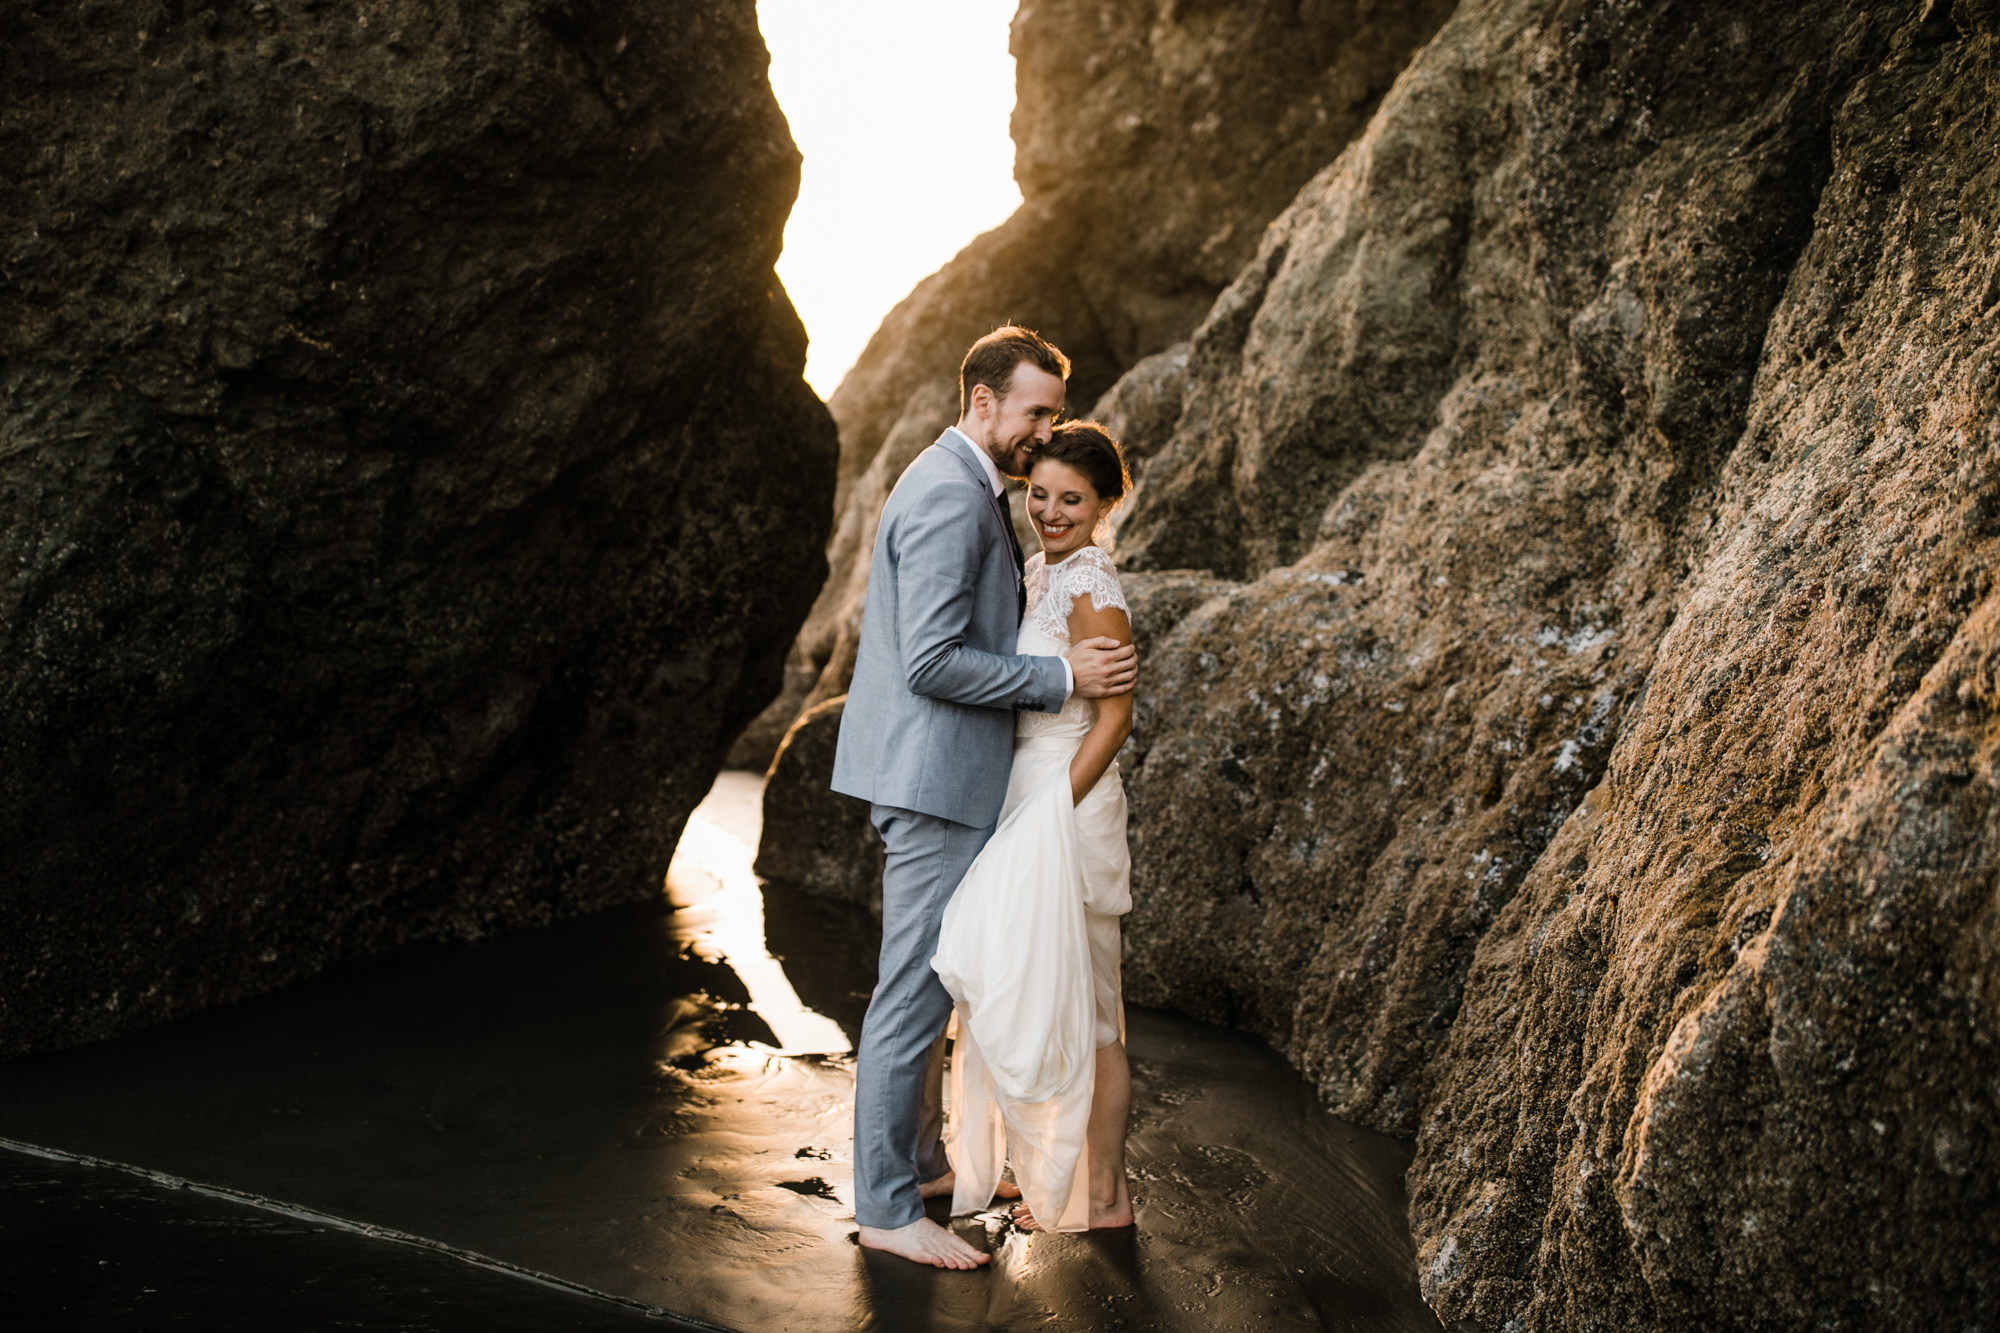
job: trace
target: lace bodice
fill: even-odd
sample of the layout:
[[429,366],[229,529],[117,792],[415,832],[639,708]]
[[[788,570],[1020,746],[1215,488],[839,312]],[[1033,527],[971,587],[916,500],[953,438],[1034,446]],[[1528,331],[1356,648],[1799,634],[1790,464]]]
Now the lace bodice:
[[[1110,557],[1099,548],[1087,545],[1052,567],[1046,564],[1044,553],[1037,552],[1025,562],[1026,613],[1020,631],[1017,652],[1035,655],[1065,655],[1072,645],[1067,622],[1078,596],[1088,595],[1098,611],[1114,608],[1129,610]],[[1072,695],[1057,714],[1021,712],[1017,725],[1017,739],[1038,736],[1081,738],[1095,721],[1096,703],[1079,695]]]
[[1038,552],[1026,560],[1024,572],[1027,604],[1024,627],[1031,625],[1066,646],[1071,643],[1067,624],[1077,596],[1088,594],[1097,610],[1128,609],[1111,559],[1100,547],[1084,546],[1053,567],[1047,566],[1044,553]]

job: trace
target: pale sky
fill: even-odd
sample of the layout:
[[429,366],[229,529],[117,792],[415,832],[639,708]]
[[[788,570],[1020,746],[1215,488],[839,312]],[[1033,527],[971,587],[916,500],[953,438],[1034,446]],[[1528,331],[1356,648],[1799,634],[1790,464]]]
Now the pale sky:
[[1016,0],[758,0],[759,20],[771,55],[770,80],[804,160],[802,182],[777,269],[811,337],[806,378],[822,397],[830,396],[885,314],[914,287],[978,234],[999,224],[1019,205],[1008,122],[1014,98],[1014,62],[1006,46]]

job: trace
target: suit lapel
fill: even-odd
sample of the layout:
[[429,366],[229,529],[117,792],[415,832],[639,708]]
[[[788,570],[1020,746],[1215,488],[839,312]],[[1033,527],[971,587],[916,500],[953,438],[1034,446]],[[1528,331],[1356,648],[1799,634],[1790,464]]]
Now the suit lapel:
[[955,430],[948,430],[937,442],[938,446],[957,457],[970,472],[992,501],[1016,573],[1017,623],[1025,615],[1025,557],[1014,528],[1004,490],[997,494],[991,491],[985,471],[969,453],[970,447]]

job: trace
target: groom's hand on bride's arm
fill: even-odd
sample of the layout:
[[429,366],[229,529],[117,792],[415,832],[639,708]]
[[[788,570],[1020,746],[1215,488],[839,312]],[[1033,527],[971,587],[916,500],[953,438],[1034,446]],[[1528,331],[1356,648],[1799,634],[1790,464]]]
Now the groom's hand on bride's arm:
[[1131,692],[1136,681],[1137,659],[1135,646],[1107,636],[1087,638],[1073,646],[1067,657],[1075,679],[1075,692],[1085,698],[1103,698]]

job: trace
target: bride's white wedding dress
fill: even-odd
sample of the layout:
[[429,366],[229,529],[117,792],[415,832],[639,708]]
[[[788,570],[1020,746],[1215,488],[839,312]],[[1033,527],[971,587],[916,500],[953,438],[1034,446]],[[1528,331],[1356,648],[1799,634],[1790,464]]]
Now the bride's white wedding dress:
[[[1085,1133],[1093,1091],[1096,1050],[1123,1039],[1119,919],[1130,907],[1125,797],[1115,761],[1080,803],[1072,805],[1068,765],[1095,720],[1095,703],[1074,695],[1057,714],[1020,714],[1009,785],[997,830],[963,878],[945,912],[934,967],[954,999],[957,1040],[952,1059],[946,1148],[956,1174],[952,1211],[960,1215],[989,1205],[1009,1157],[1024,1200],[1041,1227],[1074,1232],[1088,1228],[1088,1167]],[[1067,619],[1078,596],[1088,596],[1099,610],[1127,607],[1109,556],[1087,545],[1050,568],[1038,552],[1026,562],[1027,607],[1016,651],[1057,657],[1071,650]]]

